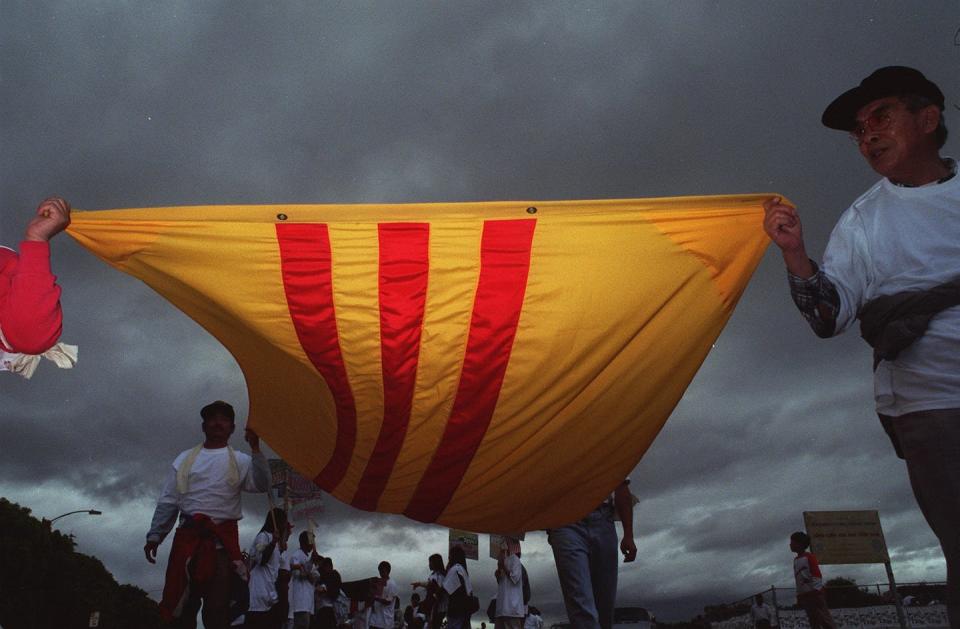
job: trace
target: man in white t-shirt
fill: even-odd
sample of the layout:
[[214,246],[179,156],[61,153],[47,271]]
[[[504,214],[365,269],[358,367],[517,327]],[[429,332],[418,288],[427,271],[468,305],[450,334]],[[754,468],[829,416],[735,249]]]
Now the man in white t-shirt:
[[399,589],[395,581],[390,578],[391,564],[386,561],[381,561],[378,566],[378,571],[382,585],[382,590],[375,595],[368,623],[369,629],[393,629],[395,624],[395,612]]
[[527,610],[523,595],[523,569],[520,557],[521,553],[518,540],[507,538],[506,543],[499,553],[498,564],[495,575],[498,585],[498,592],[496,602],[496,608],[495,629],[523,629],[524,619]]
[[179,515],[180,525],[176,530],[167,567],[163,596],[160,605],[161,616],[168,622],[176,619],[177,627],[196,628],[196,616],[202,605],[204,624],[208,629],[223,629],[229,626],[228,610],[232,577],[246,579],[246,569],[240,552],[237,523],[242,518],[241,491],[264,492],[269,489],[271,477],[268,464],[259,447],[259,437],[251,430],[246,430],[245,438],[250,446],[252,455],[234,451],[227,443],[235,428],[235,414],[231,404],[217,400],[200,411],[205,439],[203,443],[177,456],[169,471],[153,517],[144,550],[147,561],[155,563],[158,548],[175,524]]
[[955,161],[939,155],[947,136],[943,113],[945,98],[939,87],[915,69],[895,66],[880,68],[832,102],[821,118],[826,127],[847,131],[870,167],[884,177],[844,211],[830,238],[821,268],[808,257],[797,210],[776,198],[766,201],[764,229],[783,254],[793,299],[818,336],[829,337],[841,333],[860,318],[862,335],[874,348],[874,381],[877,412],[899,456],[905,460],[914,494],[927,521],[939,539],[947,564],[947,607],[952,626],[960,626],[960,402],[960,182]]

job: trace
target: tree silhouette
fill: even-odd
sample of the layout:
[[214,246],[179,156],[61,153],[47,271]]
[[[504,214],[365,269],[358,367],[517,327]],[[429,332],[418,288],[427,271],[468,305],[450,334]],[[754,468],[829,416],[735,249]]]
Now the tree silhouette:
[[828,608],[850,608],[880,605],[887,603],[882,597],[875,593],[869,592],[867,588],[857,585],[855,580],[839,577],[830,579],[825,583]]
[[6,629],[43,629],[56,627],[67,629],[88,627],[92,612],[99,612],[99,626],[104,628],[151,629],[159,627],[159,614],[156,603],[147,597],[144,591],[132,585],[120,585],[98,559],[75,551],[72,538],[47,528],[25,508],[0,497],[0,625]]

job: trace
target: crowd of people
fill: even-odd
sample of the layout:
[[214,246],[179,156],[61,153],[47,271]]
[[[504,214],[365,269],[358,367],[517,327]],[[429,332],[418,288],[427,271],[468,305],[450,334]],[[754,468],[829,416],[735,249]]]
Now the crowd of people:
[[[252,453],[237,452],[227,444],[236,427],[234,408],[225,401],[214,401],[200,410],[203,443],[180,453],[170,467],[147,534],[144,552],[147,561],[155,563],[158,548],[176,525],[160,607],[163,618],[178,627],[196,628],[198,611],[208,629],[240,625],[256,629],[333,629],[348,625],[353,629],[467,629],[480,610],[462,546],[451,546],[446,564],[439,553],[428,557],[428,576],[422,581],[413,582],[410,604],[400,613],[400,592],[387,561],[380,562],[377,577],[344,583],[331,560],[317,552],[311,531],[299,532],[297,547],[287,546],[293,528],[282,508],[271,508],[260,531],[246,549],[241,549],[238,530],[243,492],[269,492],[271,483],[269,467],[256,433],[248,429],[244,435]],[[581,520],[549,532],[568,611],[579,627],[610,627],[616,589],[616,531],[612,515],[618,511],[625,531],[621,545],[625,562],[634,560],[636,553],[632,529],[633,500],[625,481],[596,509]],[[499,589],[487,611],[496,629],[542,629],[542,616],[530,604],[531,590],[518,538],[504,537],[494,575]]]
[[[175,527],[160,607],[162,618],[179,627],[195,629],[199,612],[207,629],[219,629],[238,624],[257,629],[331,629],[349,624],[352,629],[469,629],[472,616],[480,611],[462,546],[451,546],[446,564],[439,553],[429,556],[427,579],[413,583],[409,606],[400,614],[400,592],[386,560],[377,565],[380,576],[344,584],[331,559],[318,554],[311,531],[300,531],[297,548],[287,547],[292,528],[283,509],[273,508],[250,546],[242,551],[238,532],[243,492],[268,492],[271,487],[271,474],[257,434],[248,428],[244,434],[252,453],[237,452],[227,444],[236,427],[235,411],[229,403],[215,400],[200,410],[203,442],[178,454],[168,471],[143,548],[147,561],[155,564],[158,547]],[[632,512],[634,501],[625,480],[597,508],[580,520],[548,532],[568,613],[576,629],[609,629],[614,609],[618,566],[615,512],[624,526],[620,549],[626,562],[636,559]],[[542,629],[542,617],[530,604],[531,590],[518,538],[503,537],[494,576],[499,590],[487,611],[496,629]]]
[[[428,578],[410,584],[413,590],[408,607],[400,612],[400,588],[390,576],[391,564],[384,560],[376,567],[380,576],[344,584],[331,559],[318,553],[311,530],[299,533],[296,548],[288,544],[293,527],[283,509],[272,508],[250,546],[241,551],[237,525],[242,491],[263,492],[270,490],[270,470],[254,431],[245,431],[251,454],[234,451],[227,443],[236,426],[233,406],[218,400],[200,409],[204,442],[175,458],[157,505],[144,549],[147,561],[156,562],[157,549],[177,522],[160,606],[163,617],[178,627],[196,627],[199,611],[207,628],[242,626],[254,629],[331,629],[348,626],[352,629],[462,629],[470,626],[470,618],[480,610],[462,546],[451,546],[447,563],[438,553],[428,557]],[[498,589],[489,613],[496,629],[543,629],[539,611],[530,607],[530,583],[522,563],[519,540],[505,538],[495,573]]]

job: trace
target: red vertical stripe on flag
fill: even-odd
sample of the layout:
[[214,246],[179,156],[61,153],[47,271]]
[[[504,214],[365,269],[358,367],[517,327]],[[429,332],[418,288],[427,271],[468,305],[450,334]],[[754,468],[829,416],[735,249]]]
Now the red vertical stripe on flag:
[[336,487],[343,478],[353,453],[357,435],[356,408],[340,349],[333,298],[331,251],[328,230],[325,224],[283,224],[275,225],[281,257],[281,270],[288,306],[299,341],[307,356],[328,385],[334,400],[337,418],[337,429],[335,445],[331,458],[314,480],[319,485],[329,491]]
[[429,223],[394,223],[379,225],[379,291],[381,360],[384,394],[384,415],[377,441],[351,504],[361,509],[374,510],[384,490],[402,446],[410,418],[415,385],[428,281],[429,257]]
[[481,242],[480,272],[460,380],[452,411],[440,443],[404,513],[410,518],[432,523],[439,517],[453,496],[480,445],[494,412],[509,359],[523,303],[530,263],[530,258],[535,219],[495,220],[485,222]]

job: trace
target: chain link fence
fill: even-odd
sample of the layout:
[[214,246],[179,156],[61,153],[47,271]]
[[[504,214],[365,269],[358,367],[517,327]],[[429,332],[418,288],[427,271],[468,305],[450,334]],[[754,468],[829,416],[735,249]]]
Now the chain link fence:
[[[861,585],[828,583],[826,587],[827,604],[838,629],[900,629],[902,625],[898,617],[896,602],[888,584]],[[781,629],[810,629],[805,612],[797,605],[795,588],[772,587],[767,590],[730,603],[705,607],[705,618],[712,629],[755,629],[756,625],[752,611],[757,595],[774,614],[774,627]],[[906,626],[911,629],[949,629],[944,600],[946,583],[908,583],[895,586],[905,615]]]

